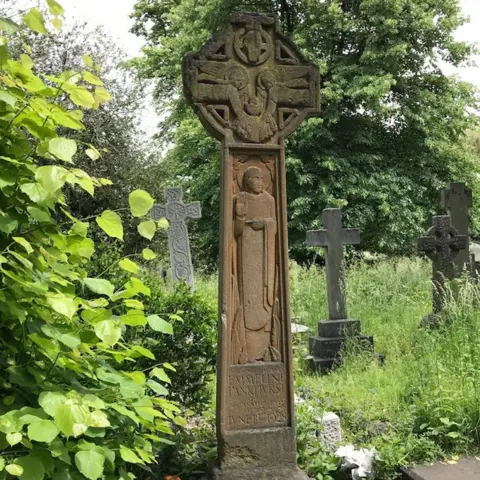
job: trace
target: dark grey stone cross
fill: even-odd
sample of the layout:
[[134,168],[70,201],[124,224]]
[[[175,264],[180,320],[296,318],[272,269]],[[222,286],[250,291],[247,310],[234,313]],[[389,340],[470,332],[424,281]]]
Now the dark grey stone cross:
[[164,191],[164,195],[167,202],[166,205],[161,205],[155,204],[151,211],[151,216],[156,222],[161,218],[166,218],[170,223],[168,231],[169,248],[172,272],[172,278],[176,282],[182,279],[194,290],[194,275],[190,249],[189,239],[187,226],[185,221],[188,219],[201,219],[201,207],[198,201],[187,204],[182,201],[183,193],[181,188],[173,188],[167,187]]
[[453,260],[458,274],[470,265],[469,250],[469,222],[468,211],[472,206],[472,191],[463,183],[450,183],[447,188],[441,190],[441,207],[449,214],[452,226],[457,230],[458,234],[466,236],[466,245]]
[[360,244],[360,230],[351,228],[343,229],[341,221],[341,210],[337,208],[329,208],[323,210],[322,217],[324,230],[312,231],[307,231],[306,243],[310,246],[319,246],[326,247],[327,251],[326,259],[327,275],[327,287],[329,314],[329,320],[338,320],[347,319],[347,313],[345,297],[345,280],[343,254],[343,245]]
[[433,308],[435,314],[443,310],[444,286],[447,281],[451,280],[456,277],[455,267],[453,261],[461,249],[465,249],[467,244],[467,237],[464,235],[459,235],[456,229],[452,226],[448,215],[434,216],[432,220],[433,226],[427,231],[425,236],[419,238],[418,243],[418,249],[426,254],[432,261],[433,301]]

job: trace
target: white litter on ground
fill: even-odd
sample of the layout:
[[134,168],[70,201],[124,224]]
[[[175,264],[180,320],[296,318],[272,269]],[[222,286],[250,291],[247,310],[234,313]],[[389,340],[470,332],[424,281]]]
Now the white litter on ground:
[[379,457],[375,449],[370,450],[366,449],[362,449],[356,450],[353,445],[347,445],[337,449],[335,455],[343,460],[342,465],[342,469],[351,470],[352,480],[358,480],[363,479],[374,480],[373,467],[373,461]]

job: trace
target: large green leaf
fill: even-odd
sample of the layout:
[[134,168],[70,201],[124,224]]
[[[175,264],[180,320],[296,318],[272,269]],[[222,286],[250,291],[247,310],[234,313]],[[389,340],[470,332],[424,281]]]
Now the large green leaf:
[[62,137],[58,137],[50,140],[48,144],[48,151],[53,155],[59,159],[72,164],[73,158],[77,151],[77,145],[75,140]]
[[45,21],[42,12],[35,8],[32,8],[23,18],[23,22],[32,30],[39,33],[46,34],[47,32],[45,25]]
[[31,455],[16,458],[15,463],[23,468],[23,472],[21,476],[21,480],[43,480],[45,476],[45,467],[42,461],[39,457]]
[[118,321],[112,320],[105,320],[100,322],[95,325],[95,332],[98,337],[109,346],[114,346],[118,342],[121,337],[121,328]]
[[137,229],[140,235],[150,240],[152,239],[155,234],[156,230],[156,226],[154,221],[152,220],[149,220],[142,222],[138,225]]
[[131,273],[135,274],[139,273],[140,270],[139,265],[127,258],[123,258],[119,263],[119,266],[124,270]]
[[12,237],[13,240],[20,245],[26,250],[27,254],[29,254],[33,253],[34,250],[31,245],[25,238],[21,237]]
[[[17,100],[14,96],[10,95],[7,91],[3,90],[0,90],[0,101],[2,101],[13,107],[15,104]],[[1,19],[0,21],[1,23]]]
[[0,29],[4,31],[7,35],[10,35],[14,33],[19,29],[19,25],[14,22],[10,19],[5,17],[0,17]]
[[153,250],[146,248],[142,250],[142,255],[145,260],[152,260],[156,258],[157,257],[156,253]]
[[137,464],[142,464],[144,463],[136,454],[133,450],[122,445],[120,447],[120,455],[121,457],[125,462]]
[[5,467],[5,470],[11,475],[20,477],[23,473],[23,467],[19,465],[15,464],[10,464]]
[[88,71],[84,71],[86,72],[83,72],[83,77],[84,81],[91,84],[96,85],[102,86],[103,85],[103,81],[95,75]]
[[102,477],[104,468],[105,456],[101,454],[97,451],[92,450],[78,451],[75,456],[75,464],[80,472],[89,480],[96,480]]
[[55,0],[47,0],[47,5],[48,3],[50,13],[55,16],[62,15],[64,14],[64,8]]
[[147,319],[148,323],[151,328],[156,331],[166,334],[172,335],[173,333],[173,328],[171,324],[158,316],[159,315],[151,315],[147,317]]
[[18,432],[13,432],[15,433],[9,433],[6,435],[6,439],[8,443],[10,446],[14,446],[22,441],[23,435],[22,437],[22,433]]
[[79,106],[87,108],[92,108],[96,105],[95,99],[91,93],[84,87],[75,85],[70,87],[65,87],[69,95],[72,102]]
[[20,190],[24,193],[35,203],[39,204],[45,202],[49,196],[49,192],[39,183],[32,183],[28,182],[30,183],[25,183],[20,186]]
[[38,168],[35,173],[35,177],[38,182],[48,191],[53,192],[60,189],[64,186],[68,172],[65,168],[55,165],[46,165]]
[[126,314],[121,316],[121,323],[125,325],[132,326],[143,326],[147,324],[147,320],[143,311],[139,310],[129,310]]
[[149,212],[155,202],[148,192],[138,189],[130,193],[129,198],[129,203],[132,215],[136,217],[140,217],[145,215]]
[[122,223],[121,218],[118,214],[110,210],[106,210],[98,217],[96,217],[96,221],[99,226],[108,236],[116,238],[123,240],[123,227]]
[[85,433],[88,428],[87,423],[89,412],[88,408],[74,403],[67,403],[58,407],[55,414],[54,419],[55,424],[62,433],[67,437],[77,437]]
[[51,294],[47,299],[48,304],[58,313],[67,317],[71,319],[76,312],[78,307],[78,301],[75,300],[75,298],[59,293],[57,294]]
[[51,443],[55,438],[59,432],[56,426],[52,421],[48,420],[41,420],[30,424],[28,428],[28,435],[29,439],[39,442]]
[[110,282],[108,280],[95,278],[87,278],[83,280],[83,281],[86,286],[95,293],[101,295],[105,295],[109,297],[113,296],[114,289],[114,285]]
[[59,392],[52,392],[42,392],[39,397],[39,403],[42,408],[46,413],[52,417],[54,417],[59,407],[65,404],[67,397],[63,393]]

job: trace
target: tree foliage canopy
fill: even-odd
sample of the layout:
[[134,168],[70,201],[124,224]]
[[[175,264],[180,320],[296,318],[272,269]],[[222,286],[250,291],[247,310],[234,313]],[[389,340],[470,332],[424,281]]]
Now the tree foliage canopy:
[[287,162],[290,246],[296,259],[305,260],[309,256],[303,245],[306,230],[319,227],[322,208],[343,207],[345,224],[362,229],[362,248],[385,253],[411,253],[428,216],[439,208],[438,190],[447,181],[467,181],[473,188],[478,169],[464,133],[477,122],[470,109],[476,106],[475,92],[471,86],[445,74],[442,68],[445,64],[458,66],[469,59],[473,47],[454,38],[454,31],[464,23],[458,0],[325,0],[272,1],[206,0],[200,3],[191,0],[171,1],[139,0],[134,7],[135,31],[147,39],[144,57],[133,63],[144,77],[156,79],[156,96],[159,107],[171,109],[159,134],[167,142],[175,142],[157,171],[164,182],[181,183],[204,204],[205,218],[195,226],[194,242],[197,253],[202,252],[205,263],[211,263],[217,256],[219,146],[207,137],[181,95],[181,59],[188,51],[196,51],[214,31],[228,22],[230,13],[235,10],[274,12],[280,16],[284,30],[291,34],[307,56],[319,65],[322,78],[322,116],[304,124],[287,142]]

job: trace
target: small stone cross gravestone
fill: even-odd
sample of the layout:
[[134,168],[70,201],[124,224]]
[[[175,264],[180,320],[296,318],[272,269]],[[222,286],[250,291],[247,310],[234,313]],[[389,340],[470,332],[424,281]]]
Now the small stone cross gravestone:
[[441,206],[449,214],[452,226],[457,230],[458,234],[466,236],[466,247],[461,249],[453,261],[456,268],[457,272],[461,273],[465,268],[470,266],[469,243],[469,218],[468,211],[472,206],[472,191],[463,183],[450,183],[447,188],[441,190]]
[[186,223],[187,219],[201,219],[201,207],[198,201],[187,204],[182,201],[183,193],[181,188],[174,188],[168,187],[164,189],[164,194],[166,201],[166,205],[160,205],[156,204],[152,207],[151,214],[152,219],[157,221],[161,218],[165,218],[169,221],[168,236],[172,275],[173,282],[178,282],[184,279],[187,285],[194,289],[194,275],[190,249],[188,231]]
[[[344,245],[354,245],[360,243],[360,230],[351,228],[343,229],[341,221],[341,210],[337,208],[323,209],[322,217],[324,230],[308,231],[306,241],[308,246],[320,246],[326,248],[327,289],[329,316],[328,321],[320,321],[318,327],[320,336],[314,336],[309,339],[310,352],[312,356],[312,366],[318,371],[328,371],[334,366],[346,338],[346,334],[358,336],[360,329],[360,320],[348,320],[347,313],[345,291],[345,275],[343,249]],[[361,336],[361,338],[372,344],[373,338]]]
[[351,245],[360,244],[360,230],[349,228],[343,230],[341,220],[341,210],[337,208],[329,208],[323,210],[322,216],[323,224],[325,229],[316,231],[308,231],[306,243],[310,246],[318,246],[325,247],[327,251],[326,258],[328,303],[329,313],[329,320],[343,320],[347,318],[345,294],[345,279],[343,251],[343,245]]
[[298,480],[308,478],[296,466],[295,421],[288,271],[287,212],[284,139],[308,116],[319,111],[319,78],[318,67],[307,62],[290,39],[282,34],[277,17],[254,13],[234,13],[228,26],[214,35],[198,52],[184,57],[183,74],[185,94],[206,128],[222,142],[220,216],[219,330],[217,384],[217,421],[218,461],[210,476],[217,480]]
[[458,255],[459,251],[466,248],[468,238],[464,235],[459,235],[455,228],[451,224],[449,215],[443,215],[441,216],[434,216],[432,220],[433,226],[427,231],[425,236],[419,238],[418,243],[419,250],[425,253],[432,261],[432,285],[433,313],[439,313],[443,310],[445,292],[444,288],[446,283],[458,276],[453,260]]

